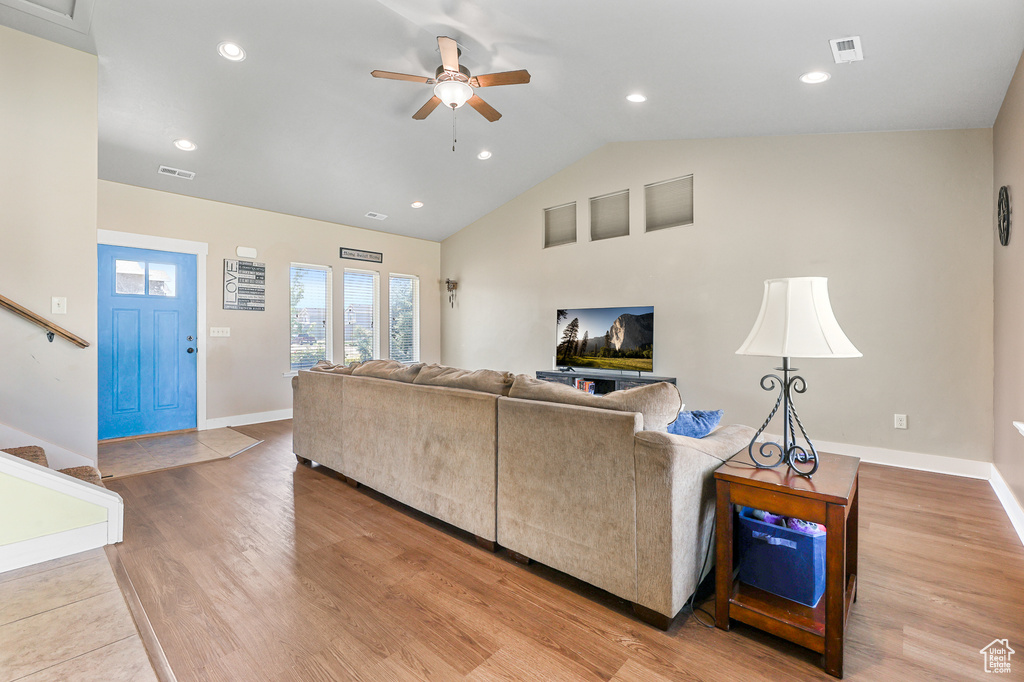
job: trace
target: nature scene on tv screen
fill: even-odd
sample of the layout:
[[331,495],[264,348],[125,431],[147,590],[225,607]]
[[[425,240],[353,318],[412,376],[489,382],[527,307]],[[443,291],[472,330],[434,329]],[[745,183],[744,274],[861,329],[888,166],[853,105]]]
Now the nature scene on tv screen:
[[653,306],[635,307],[577,309],[558,309],[557,314],[557,335],[556,364],[560,366],[584,367],[598,369],[638,371],[653,372],[654,315]]

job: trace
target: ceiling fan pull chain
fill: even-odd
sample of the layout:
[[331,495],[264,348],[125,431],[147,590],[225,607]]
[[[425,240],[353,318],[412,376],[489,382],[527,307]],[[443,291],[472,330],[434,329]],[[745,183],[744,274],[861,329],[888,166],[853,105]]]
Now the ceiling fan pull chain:
[[457,139],[456,134],[456,115],[457,108],[453,106],[452,108],[453,114],[453,144],[452,151],[455,152]]

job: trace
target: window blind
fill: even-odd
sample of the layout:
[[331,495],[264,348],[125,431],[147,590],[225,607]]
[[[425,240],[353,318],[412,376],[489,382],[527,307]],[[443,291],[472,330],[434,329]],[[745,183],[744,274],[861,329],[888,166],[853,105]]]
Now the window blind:
[[692,225],[694,220],[693,197],[693,174],[682,177],[651,184],[645,186],[646,228],[647,232],[683,225]]
[[389,342],[390,358],[402,362],[419,362],[419,278],[415,276],[391,274],[389,278]]
[[590,199],[591,225],[591,240],[595,241],[614,237],[625,236],[629,235],[629,194],[628,190],[617,192]]
[[344,324],[345,344],[344,363],[349,364],[357,361],[361,362],[379,357],[379,338],[377,322],[379,318],[379,273],[375,271],[356,270],[346,268],[344,272]]
[[333,357],[332,340],[332,272],[331,267],[298,263],[292,263],[290,269],[290,366],[292,370],[308,368],[321,360],[329,360]]
[[576,242],[576,205],[574,201],[560,206],[544,209],[545,230],[544,237],[544,248]]

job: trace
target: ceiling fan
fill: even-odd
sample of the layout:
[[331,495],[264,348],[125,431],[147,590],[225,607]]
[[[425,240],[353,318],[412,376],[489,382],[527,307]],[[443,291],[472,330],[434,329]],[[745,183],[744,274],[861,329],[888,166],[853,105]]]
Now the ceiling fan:
[[530,82],[530,75],[526,69],[521,70],[473,76],[467,68],[459,64],[458,58],[461,53],[455,40],[449,37],[438,36],[437,40],[443,64],[438,67],[434,78],[376,70],[371,72],[372,77],[416,82],[434,86],[434,94],[412,117],[416,120],[423,120],[441,103],[453,109],[468,104],[491,122],[497,121],[502,115],[473,92],[478,88],[515,84],[525,84]]

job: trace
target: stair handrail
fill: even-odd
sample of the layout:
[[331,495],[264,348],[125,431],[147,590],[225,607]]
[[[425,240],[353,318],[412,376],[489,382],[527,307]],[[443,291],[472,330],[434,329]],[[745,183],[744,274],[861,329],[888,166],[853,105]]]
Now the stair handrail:
[[46,330],[49,341],[52,342],[54,335],[60,336],[76,346],[80,348],[87,348],[90,343],[57,325],[36,314],[4,296],[0,295],[0,306],[41,327]]

